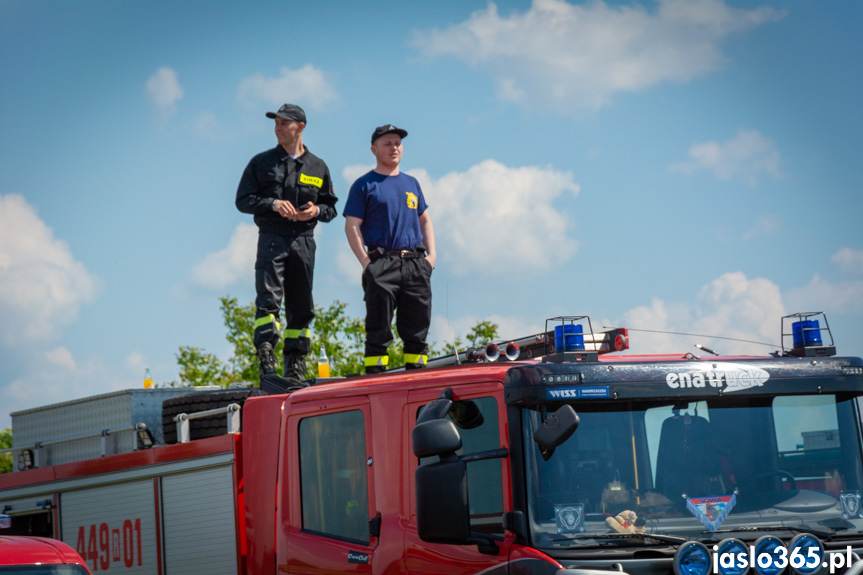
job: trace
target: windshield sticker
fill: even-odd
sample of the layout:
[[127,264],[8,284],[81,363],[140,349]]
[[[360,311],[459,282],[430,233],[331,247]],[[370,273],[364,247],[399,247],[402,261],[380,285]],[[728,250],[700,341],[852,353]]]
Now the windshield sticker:
[[546,394],[547,400],[575,399],[606,398],[610,397],[609,387],[605,386],[597,386],[595,387],[579,387],[551,388],[547,389]]
[[569,533],[583,533],[585,530],[585,524],[584,505],[555,505],[554,508],[558,534]]
[[724,363],[703,363],[695,366],[693,370],[684,372],[668,373],[666,377],[666,383],[672,389],[695,388],[720,388],[727,392],[731,392],[763,386],[770,377],[768,372],[760,368],[742,364]]
[[736,494],[722,496],[713,496],[693,498],[687,498],[687,509],[711,532],[718,530],[736,503]]
[[861,509],[861,493],[858,491],[841,491],[840,496],[841,506],[844,520],[845,519],[863,518],[863,509]]

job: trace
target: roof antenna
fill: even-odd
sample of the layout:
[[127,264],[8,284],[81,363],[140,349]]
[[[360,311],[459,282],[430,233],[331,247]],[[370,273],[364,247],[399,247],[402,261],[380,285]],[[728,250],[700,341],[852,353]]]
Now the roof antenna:
[[448,293],[448,281],[447,279],[446,288],[446,317],[447,327],[449,331],[452,342],[452,347],[454,350],[455,365],[462,365],[459,357],[459,351],[455,344],[455,339],[453,336],[449,320],[448,311],[448,300],[449,302]]

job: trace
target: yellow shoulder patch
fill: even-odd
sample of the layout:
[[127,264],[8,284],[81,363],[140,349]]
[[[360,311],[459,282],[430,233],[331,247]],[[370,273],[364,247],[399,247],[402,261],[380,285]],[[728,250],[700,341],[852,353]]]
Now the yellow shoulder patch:
[[300,173],[299,178],[299,182],[302,184],[309,184],[314,186],[318,188],[321,188],[323,184],[322,178],[315,177]]
[[418,205],[418,199],[417,195],[411,192],[406,192],[407,198],[407,204],[408,208],[413,209],[417,209]]

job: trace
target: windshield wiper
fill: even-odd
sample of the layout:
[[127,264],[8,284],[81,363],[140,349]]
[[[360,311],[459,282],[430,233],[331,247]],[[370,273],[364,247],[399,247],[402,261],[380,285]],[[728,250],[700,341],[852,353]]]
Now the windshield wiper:
[[648,539],[660,542],[678,545],[689,541],[687,538],[667,535],[646,533],[608,533],[604,534],[590,533],[583,533],[568,537],[552,539],[552,542],[556,542],[583,539],[609,540],[614,539],[637,539],[646,540]]

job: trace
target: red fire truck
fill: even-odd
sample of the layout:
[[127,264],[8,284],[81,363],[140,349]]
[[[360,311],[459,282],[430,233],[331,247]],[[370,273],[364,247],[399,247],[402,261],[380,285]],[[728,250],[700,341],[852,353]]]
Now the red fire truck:
[[[13,413],[13,449],[21,470],[0,477],[0,512],[11,516],[13,533],[55,536],[78,550],[94,573],[163,574],[394,573],[630,575],[747,575],[817,575],[847,571],[863,548],[863,442],[860,435],[863,359],[837,356],[824,315],[806,313],[782,318],[782,348],[771,356],[623,355],[630,342],[626,328],[595,333],[585,315],[547,320],[545,332],[515,342],[432,361],[429,369],[316,382],[308,387],[282,389],[271,380],[260,390],[199,391],[163,401],[164,426],[129,421],[120,435],[138,441],[127,453],[113,453],[111,431],[86,429],[98,416],[75,417],[79,435],[95,436],[96,456],[63,458],[58,450],[75,434],[20,443],[16,417]],[[43,427],[69,428],[57,411],[49,412]],[[219,432],[200,424],[205,418],[222,417]]]

